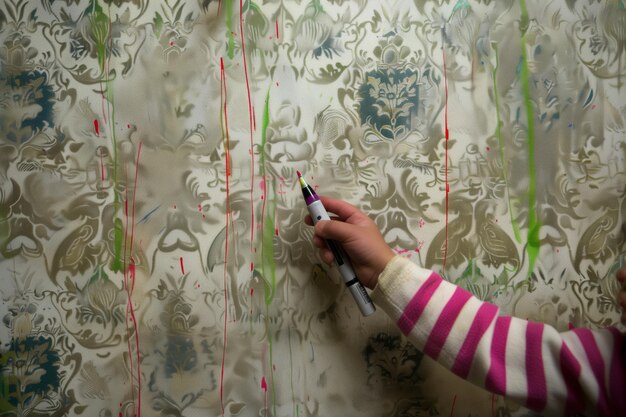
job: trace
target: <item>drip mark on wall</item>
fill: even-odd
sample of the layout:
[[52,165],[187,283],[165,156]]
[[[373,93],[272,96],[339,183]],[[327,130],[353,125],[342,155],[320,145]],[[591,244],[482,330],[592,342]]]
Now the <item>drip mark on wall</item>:
[[[136,282],[136,266],[134,258],[132,255],[134,238],[135,210],[136,194],[137,188],[140,156],[142,143],[140,142],[138,146],[137,155],[135,165],[135,174],[133,184],[133,189],[130,214],[128,207],[128,185],[125,189],[125,202],[124,200],[126,224],[124,228],[123,259],[124,284],[127,295],[126,315],[127,321],[132,323],[135,343],[136,364],[132,354],[133,348],[131,344],[132,337],[128,338],[127,346],[129,357],[130,375],[131,383],[134,387],[135,376],[135,372],[137,384],[136,388],[133,392],[133,400],[136,391],[137,395],[136,404],[136,411],[135,415],[141,416],[141,379],[139,331],[132,300],[132,296]],[[126,171],[125,184],[129,184]]]
[[255,222],[254,199],[255,168],[253,150],[254,145],[253,134],[255,123],[253,120],[253,116],[254,110],[252,105],[249,79],[247,67],[247,61],[243,25],[243,0],[239,0],[239,5],[240,11],[239,16],[241,47],[245,80],[247,96],[249,119],[249,126],[250,154],[251,178],[250,201],[251,216],[250,239],[250,254],[254,253],[254,230]]
[[540,245],[539,233],[541,225],[537,214],[536,189],[535,148],[534,115],[533,103],[530,94],[530,72],[527,58],[526,43],[526,30],[528,29],[529,19],[525,0],[520,1],[521,14],[520,25],[522,58],[520,76],[522,84],[527,121],[528,173],[529,180],[528,189],[528,211],[527,250],[529,261],[528,277],[530,277],[533,271],[535,263],[539,253]]
[[224,254],[223,286],[224,294],[224,315],[223,330],[224,334],[222,350],[222,357],[220,375],[220,388],[219,392],[221,413],[224,417],[224,400],[223,396],[224,392],[225,364],[227,345],[227,334],[228,312],[229,305],[227,280],[228,274],[229,236],[231,219],[230,196],[230,178],[231,172],[230,149],[227,108],[228,96],[227,97],[226,79],[223,58],[220,58],[220,120],[223,120],[222,129],[222,133],[224,144],[226,164],[225,180],[226,190],[226,198],[225,231]]

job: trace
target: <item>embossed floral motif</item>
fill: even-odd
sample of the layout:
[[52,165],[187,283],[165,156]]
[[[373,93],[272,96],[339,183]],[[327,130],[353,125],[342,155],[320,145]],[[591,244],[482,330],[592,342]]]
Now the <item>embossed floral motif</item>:
[[54,96],[53,88],[49,85],[47,73],[36,70],[26,71],[13,75],[0,74],[0,121],[0,129],[3,133],[1,138],[6,141],[18,146],[27,142],[38,132],[46,128],[54,127],[55,123],[53,115]]
[[388,40],[382,40],[374,52],[378,57],[380,61],[376,70],[367,72],[365,82],[359,87],[359,95],[361,99],[359,103],[359,115],[362,123],[369,125],[381,140],[400,140],[408,136],[417,113],[419,97],[419,75],[417,71],[406,66],[405,59],[409,52],[408,48],[402,45],[402,40],[398,35]]
[[368,345],[364,352],[365,359],[368,366],[369,379],[377,378],[388,383],[408,383],[409,381],[416,382],[419,378],[417,374],[417,370],[422,358],[422,354],[414,346],[407,342],[402,343],[399,336],[391,336],[384,333],[379,333],[378,335],[370,338]]
[[409,133],[411,118],[416,112],[418,95],[417,72],[410,70],[401,70],[393,69],[372,71],[367,74],[367,81],[359,90],[362,97],[360,111],[361,121],[372,126],[382,139],[390,140],[401,139]]
[[2,407],[2,402],[6,401],[17,415],[28,415],[35,412],[46,400],[50,393],[59,390],[61,376],[59,371],[60,359],[58,352],[53,348],[54,342],[52,338],[41,336],[30,336],[12,340],[7,349],[0,356],[0,373],[2,392],[8,394],[0,403],[0,409],[7,411],[6,406]]

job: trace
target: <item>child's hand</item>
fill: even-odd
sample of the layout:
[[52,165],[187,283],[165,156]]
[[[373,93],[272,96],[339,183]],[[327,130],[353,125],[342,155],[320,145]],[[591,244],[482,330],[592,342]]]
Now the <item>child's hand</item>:
[[626,325],[626,266],[617,271],[616,276],[617,280],[621,283],[621,289],[618,295],[618,301],[622,308],[621,322]]
[[[314,245],[319,248],[322,260],[330,264],[334,258],[332,253],[325,245],[323,239],[330,239],[339,242],[351,260],[358,278],[364,286],[372,289],[376,286],[379,275],[395,254],[385,242],[375,223],[366,215],[355,207],[341,200],[324,197],[319,197],[328,212],[336,215],[335,219],[328,221],[319,221],[315,227]],[[309,226],[313,224],[311,219],[309,215],[304,220]]]

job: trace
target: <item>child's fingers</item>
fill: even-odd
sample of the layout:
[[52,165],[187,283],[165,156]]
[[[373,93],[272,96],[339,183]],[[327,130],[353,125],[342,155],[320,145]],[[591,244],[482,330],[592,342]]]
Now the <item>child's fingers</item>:
[[[310,215],[311,214],[307,214],[304,219],[305,224],[311,226],[314,224]],[[332,219],[330,220],[340,220],[339,217],[331,215],[328,216]]]
[[340,218],[345,220],[352,216],[356,214],[361,215],[361,211],[354,206],[342,200],[332,198],[328,197],[319,197],[328,212],[334,213]]
[[326,248],[322,248],[321,250],[320,248],[320,256],[323,261],[328,264],[330,264],[333,262],[334,258],[333,252]]
[[326,248],[326,246],[325,241],[321,238],[317,236],[314,236],[313,238],[313,242],[314,246],[320,249]]

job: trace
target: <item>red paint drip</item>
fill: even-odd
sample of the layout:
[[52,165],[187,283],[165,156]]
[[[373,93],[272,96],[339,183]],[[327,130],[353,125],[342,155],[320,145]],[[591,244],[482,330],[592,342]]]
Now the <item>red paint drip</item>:
[[181,271],[183,275],[185,274],[184,263],[184,262],[182,255],[179,259]]
[[268,388],[268,386],[265,377],[263,376],[261,380],[261,389],[267,392]]
[[447,71],[445,55],[445,50],[442,46],[443,63],[444,67],[443,71],[445,91],[445,111],[444,115],[445,131],[445,171],[446,193],[445,197],[446,205],[446,212],[445,216],[446,222],[446,230],[443,268],[445,271],[448,249],[449,203],[449,181],[448,177],[449,171],[448,166],[449,148],[448,150],[449,140],[448,117],[448,90]]
[[279,37],[279,29],[278,22],[276,19],[275,24],[275,30],[276,38],[278,41]]
[[224,315],[223,330],[224,334],[220,377],[220,404],[222,416],[224,416],[224,400],[223,396],[224,392],[225,364],[227,345],[228,302],[228,287],[227,287],[229,244],[229,225],[231,220],[229,178],[231,174],[230,167],[229,132],[228,127],[227,104],[226,76],[225,74],[223,58],[220,58],[220,65],[221,69],[220,78],[221,88],[220,97],[223,107],[225,126],[224,138],[225,144],[226,172],[225,184],[226,188],[226,203],[225,226],[226,237],[225,240],[223,280],[224,292]]
[[98,119],[94,119],[93,124],[94,122],[94,126],[95,132],[97,137],[100,137],[99,124]]
[[[132,201],[131,215],[130,220],[128,214],[128,188],[125,189],[125,207],[126,221],[124,241],[124,280],[128,298],[126,311],[127,321],[130,314],[135,336],[136,362],[136,370],[133,364],[132,353],[131,339],[128,340],[128,347],[131,375],[131,382],[134,382],[134,374],[136,371],[137,385],[137,406],[135,415],[141,416],[141,389],[140,348],[138,327],[132,302],[132,295],[136,281],[136,267],[134,259],[131,255],[130,257],[127,270],[126,265],[126,257],[132,253],[134,238],[135,210],[136,194],[137,189],[139,161],[142,144],[140,141],[138,148],[135,169],[135,174]],[[130,222],[130,239],[128,236],[129,224]],[[131,283],[130,290],[128,284],[130,279]],[[127,177],[125,183],[128,184]],[[128,252],[126,248],[128,242]]]
[[[255,125],[255,120],[253,123],[253,110],[247,65],[243,24],[243,0],[239,0],[240,11],[239,12],[240,34],[242,53],[244,71],[248,104],[250,139],[250,149],[253,149],[254,145],[253,134],[253,125]],[[252,155],[250,159],[251,173],[251,182],[252,186],[250,192],[251,223],[250,252],[253,253],[254,243],[254,222],[255,218],[254,205],[254,193],[255,173],[254,158]]]

